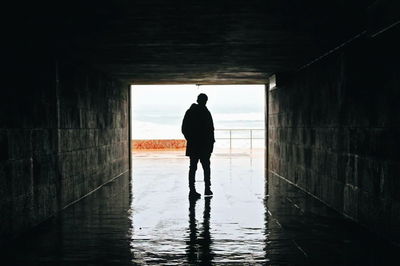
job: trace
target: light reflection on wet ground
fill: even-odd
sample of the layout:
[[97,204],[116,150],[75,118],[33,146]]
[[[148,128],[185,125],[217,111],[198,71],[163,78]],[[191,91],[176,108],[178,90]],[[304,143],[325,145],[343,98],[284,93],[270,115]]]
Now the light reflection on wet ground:
[[[255,152],[251,155],[245,150],[230,155],[216,151],[212,158],[212,189],[215,195],[211,198],[202,198],[196,201],[188,201],[187,177],[188,161],[179,151],[156,154],[143,152],[134,155],[132,183],[127,175],[120,177],[66,210],[57,218],[51,220],[1,250],[4,265],[205,265],[265,265],[387,265],[397,255],[399,249],[375,237],[349,221],[345,220],[321,203],[279,179],[271,178],[268,187],[265,187],[263,152]],[[196,188],[203,194],[202,170],[200,166],[196,179]]]
[[[187,179],[188,160],[183,155],[167,156],[138,153],[134,161],[132,215],[133,232],[132,237],[132,249],[138,263],[155,261],[181,264],[180,263],[238,262],[259,263],[265,262],[264,210],[264,166],[262,153],[251,158],[244,153],[231,156],[216,154],[212,159],[212,189],[215,195],[211,198],[202,198],[194,202],[189,202]],[[200,166],[196,178],[196,186],[198,191],[203,194],[204,187],[202,170]]]

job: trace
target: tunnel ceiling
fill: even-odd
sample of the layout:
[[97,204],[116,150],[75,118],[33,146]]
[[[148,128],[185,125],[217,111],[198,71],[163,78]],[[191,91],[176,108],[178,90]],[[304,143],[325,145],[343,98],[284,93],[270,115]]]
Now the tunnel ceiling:
[[78,4],[57,2],[50,6],[34,7],[37,11],[29,13],[25,18],[28,23],[27,38],[31,35],[32,39],[45,39],[58,56],[84,62],[123,80],[141,84],[156,83],[264,83],[272,73],[293,71],[340,44],[361,31],[364,26],[364,15],[370,1],[295,1],[284,0],[222,1],[187,1],[141,0],[139,1],[112,1],[104,2],[82,1]]

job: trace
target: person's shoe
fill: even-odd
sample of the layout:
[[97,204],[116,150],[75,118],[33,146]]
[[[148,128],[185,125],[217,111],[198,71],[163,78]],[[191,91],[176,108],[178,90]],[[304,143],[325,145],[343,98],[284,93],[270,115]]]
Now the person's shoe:
[[191,190],[189,193],[189,198],[200,198],[201,196],[201,194],[197,193],[195,190]]
[[205,195],[208,196],[212,196],[213,194],[213,193],[210,189],[206,189],[205,191]]

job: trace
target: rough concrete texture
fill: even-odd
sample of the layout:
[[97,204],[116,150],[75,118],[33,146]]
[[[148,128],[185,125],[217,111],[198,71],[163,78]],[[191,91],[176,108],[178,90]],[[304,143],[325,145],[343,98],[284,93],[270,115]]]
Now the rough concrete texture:
[[129,144],[128,129],[129,125],[128,108],[128,85],[124,89],[119,82],[108,79],[103,75],[97,72],[89,73],[78,71],[73,67],[65,65],[60,67],[59,84],[59,108],[60,112],[59,147],[59,172],[61,176],[61,185],[62,191],[61,204],[64,206],[72,202],[113,178],[127,171],[129,167]]
[[[119,79],[138,84],[153,84],[157,83],[170,84],[245,84],[264,83],[270,74],[279,71],[293,70],[329,49],[335,47],[363,29],[361,26],[368,8],[374,0],[330,1],[309,0],[305,1],[282,0],[268,1],[263,0],[241,1],[221,0],[217,1],[179,0],[100,1],[90,0],[74,2],[63,0],[59,0],[51,4],[34,2],[24,3],[23,9],[18,2],[8,4],[15,5],[15,13],[10,13],[10,29],[19,21],[24,32],[15,31],[19,37],[24,47],[39,39],[49,38],[51,50],[59,47],[60,55],[77,58]],[[43,36],[37,36],[40,30]]]
[[374,38],[364,36],[313,64],[289,76],[278,76],[278,89],[269,91],[269,156],[268,163],[270,175],[279,176],[292,182],[345,215],[359,222],[373,231],[397,240],[400,233],[400,199],[399,195],[400,185],[400,142],[398,138],[400,131],[400,120],[398,99],[400,99],[400,73],[398,65],[399,53],[399,41],[394,37],[398,32],[380,34]]
[[95,71],[80,69],[71,65],[58,63],[57,68],[54,61],[43,60],[24,64],[27,69],[20,74],[25,78],[17,80],[2,92],[0,119],[0,211],[2,218],[0,222],[0,240],[5,240],[15,236],[42,222],[64,207],[85,195],[114,177],[128,170],[129,145],[128,140],[128,87],[110,79]]

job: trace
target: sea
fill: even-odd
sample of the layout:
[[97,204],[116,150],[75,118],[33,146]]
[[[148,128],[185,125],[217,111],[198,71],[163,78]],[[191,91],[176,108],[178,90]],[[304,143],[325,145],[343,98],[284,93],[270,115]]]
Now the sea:
[[[230,147],[234,148],[259,147],[264,147],[265,142],[264,138],[265,134],[264,130],[265,126],[264,112],[259,108],[255,108],[251,106],[242,106],[239,108],[219,108],[209,109],[212,114],[214,123],[216,140],[215,147],[220,148],[226,148]],[[132,139],[184,139],[181,130],[181,125],[186,109],[176,108],[169,106],[155,108],[146,107],[133,110]]]

